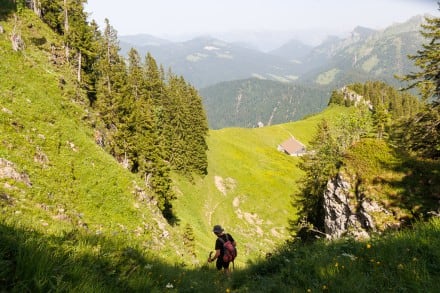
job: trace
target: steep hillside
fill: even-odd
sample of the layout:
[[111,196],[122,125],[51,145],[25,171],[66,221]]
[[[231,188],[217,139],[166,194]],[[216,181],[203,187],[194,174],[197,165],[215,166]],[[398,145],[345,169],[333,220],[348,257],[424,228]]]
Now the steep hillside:
[[168,257],[175,255],[171,240],[174,236],[152,201],[154,201],[142,182],[116,162],[113,158],[104,152],[94,141],[94,133],[84,122],[89,114],[83,96],[75,85],[73,73],[68,65],[54,66],[51,61],[51,44],[60,45],[60,40],[30,12],[27,11],[20,15],[18,26],[26,47],[25,51],[13,52],[9,37],[15,21],[0,22],[6,32],[0,35],[0,50],[2,57],[0,68],[1,83],[0,88],[0,200],[2,225],[16,225],[25,229],[31,229],[47,235],[59,235],[76,231],[90,235],[125,239],[126,244],[148,242],[149,246],[163,249],[171,252]]
[[301,81],[309,80],[319,84],[331,85],[334,87],[339,87],[345,84],[353,82],[361,82],[369,80],[381,80],[396,86],[399,85],[394,76],[403,74],[414,70],[414,66],[407,56],[415,53],[421,46],[423,39],[419,32],[421,23],[425,20],[422,16],[416,16],[403,23],[393,25],[381,31],[374,31],[358,27],[352,33],[350,37],[343,39],[334,39],[324,43],[315,49],[303,60],[303,64],[307,66],[309,70],[301,76]]
[[330,96],[330,89],[323,86],[309,86],[298,83],[284,83],[270,80],[252,79],[248,79],[221,83],[200,90],[207,113],[210,128],[217,129],[228,127],[256,127],[259,125],[271,125],[298,120],[310,114],[319,112],[328,104],[328,100]]
[[277,150],[278,145],[293,136],[307,145],[312,136],[319,121],[324,118],[331,121],[343,113],[348,112],[348,108],[338,106],[330,108],[318,115],[300,121],[260,128],[251,129],[239,128],[227,128],[219,130],[211,130],[209,139],[208,168],[208,175],[202,178],[198,177],[192,183],[182,178],[175,177],[178,196],[175,207],[180,220],[183,225],[189,224],[194,227],[196,238],[201,240],[198,251],[205,251],[206,255],[212,249],[213,239],[211,228],[212,224],[221,223],[239,242],[239,250],[240,256],[237,261],[239,265],[257,257],[262,257],[291,236],[288,229],[290,221],[296,220],[297,206],[292,206],[292,196],[297,190],[298,181],[303,174],[297,167],[300,158],[289,156]]

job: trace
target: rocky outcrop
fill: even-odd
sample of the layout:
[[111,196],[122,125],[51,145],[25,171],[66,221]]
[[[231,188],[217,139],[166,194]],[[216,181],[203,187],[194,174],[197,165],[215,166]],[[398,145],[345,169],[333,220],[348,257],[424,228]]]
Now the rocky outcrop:
[[344,100],[347,100],[351,102],[356,106],[360,106],[358,105],[363,104],[367,105],[370,110],[374,109],[373,108],[371,101],[365,100],[363,96],[358,94],[352,90],[345,86],[341,88],[342,95],[343,93]]
[[14,163],[2,158],[0,158],[0,179],[10,179],[14,180],[18,182],[22,182],[28,186],[29,187],[33,186],[32,185],[32,184],[28,175],[29,174],[23,173],[19,173],[16,169]]
[[376,222],[375,218],[382,214],[388,216],[392,214],[374,200],[368,198],[363,194],[357,192],[357,187],[348,180],[343,177],[342,173],[340,173],[332,179],[328,181],[326,189],[324,193],[324,213],[325,211],[324,224],[325,232],[328,238],[332,239],[339,238],[343,236],[350,236],[358,239],[369,238],[369,233],[377,231]]

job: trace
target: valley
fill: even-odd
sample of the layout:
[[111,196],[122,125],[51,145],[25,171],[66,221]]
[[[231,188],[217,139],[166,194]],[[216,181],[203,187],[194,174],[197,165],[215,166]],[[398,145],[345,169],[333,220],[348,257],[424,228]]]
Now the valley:
[[[0,292],[331,292],[412,291],[436,292],[439,288],[440,255],[438,107],[425,101],[438,101],[432,79],[421,93],[425,99],[397,89],[403,82],[393,77],[415,69],[405,55],[415,53],[426,40],[417,33],[423,20],[420,16],[380,31],[357,27],[348,38],[331,38],[315,48],[293,41],[269,52],[205,37],[177,43],[148,36],[122,39],[120,49],[116,30],[108,23],[101,31],[88,20],[81,1],[25,1],[0,0],[0,176]],[[207,260],[217,238],[211,231],[219,223],[238,243],[238,254],[231,277],[219,273]],[[280,150],[279,145],[293,136],[307,148],[304,156],[291,156]],[[438,33],[438,18],[433,18],[432,30]],[[19,48],[13,45],[18,38],[26,45]]]

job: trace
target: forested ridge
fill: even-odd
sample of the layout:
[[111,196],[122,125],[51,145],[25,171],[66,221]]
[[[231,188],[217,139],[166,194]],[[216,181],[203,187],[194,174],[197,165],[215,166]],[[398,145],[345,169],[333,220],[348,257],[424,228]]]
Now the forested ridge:
[[[302,205],[300,214],[304,217],[300,221],[308,222],[321,231],[331,231],[329,224],[339,216],[329,215],[329,210],[325,211],[328,199],[328,189],[334,184],[353,186],[354,192],[348,197],[355,197],[359,206],[365,198],[372,197],[376,200],[388,193],[385,188],[380,190],[378,196],[374,190],[375,181],[380,180],[379,169],[363,165],[362,160],[383,161],[384,166],[393,161],[392,156],[384,157],[388,151],[382,146],[390,147],[394,150],[401,169],[420,176],[417,189],[407,185],[403,194],[408,193],[397,202],[407,209],[409,218],[425,217],[439,208],[437,203],[439,194],[438,183],[438,160],[440,156],[440,109],[439,105],[440,93],[439,72],[440,52],[439,54],[440,19],[426,17],[427,24],[422,25],[421,34],[428,40],[416,54],[408,57],[419,67],[419,71],[396,77],[408,83],[404,91],[413,88],[419,91],[421,100],[406,92],[400,92],[382,82],[355,83],[338,90],[333,90],[329,103],[356,108],[355,112],[333,123],[323,120],[318,126],[317,132],[310,143],[313,151],[302,158],[299,166],[306,174],[304,181],[300,182],[299,201]],[[368,220],[363,220],[362,227],[368,230],[375,230],[369,224],[365,225]],[[401,191],[394,191],[383,203],[387,206],[386,202]],[[409,219],[396,217],[402,223]],[[414,198],[418,198],[419,205],[415,206]],[[357,158],[357,163],[350,162],[353,158]],[[342,177],[352,177],[347,181]],[[355,227],[343,227],[348,230]],[[414,179],[409,179],[412,185]],[[304,222],[298,226],[304,226]]]
[[[11,1],[3,0],[2,6],[11,7],[10,14],[14,13],[14,6],[17,6],[15,34],[16,38],[20,40],[20,11],[30,8],[60,37],[61,42],[48,44],[42,39],[41,48],[50,52],[52,62],[59,65],[68,64],[75,73],[76,101],[88,105],[90,111],[87,119],[94,129],[96,142],[128,169],[138,174],[157,195],[158,205],[168,219],[172,218],[172,200],[175,196],[171,188],[170,170],[174,170],[186,174],[205,174],[207,169],[206,153],[207,149],[206,138],[208,131],[207,119],[200,96],[196,89],[183,78],[172,73],[171,69],[166,70],[156,63],[155,59],[149,53],[142,58],[134,48],[130,50],[127,59],[120,55],[117,32],[107,19],[102,29],[93,21],[88,21],[88,16],[83,7],[85,0],[29,1]],[[68,82],[61,77],[60,84]]]

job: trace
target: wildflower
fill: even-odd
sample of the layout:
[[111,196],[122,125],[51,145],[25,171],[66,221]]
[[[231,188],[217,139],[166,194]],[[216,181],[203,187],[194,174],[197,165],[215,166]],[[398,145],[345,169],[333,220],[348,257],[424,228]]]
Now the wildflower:
[[337,266],[339,265],[337,261],[335,264],[335,267],[339,267]]
[[230,289],[228,287],[226,290],[226,293],[230,293]]
[[329,288],[325,285],[323,285],[322,288],[323,290],[327,290]]
[[311,292],[313,291],[309,288],[308,287],[307,292],[311,293],[309,292]]
[[169,283],[166,285],[166,288],[171,289],[174,287],[173,284]]
[[369,242],[366,246],[367,249],[370,249],[371,248],[371,244]]

